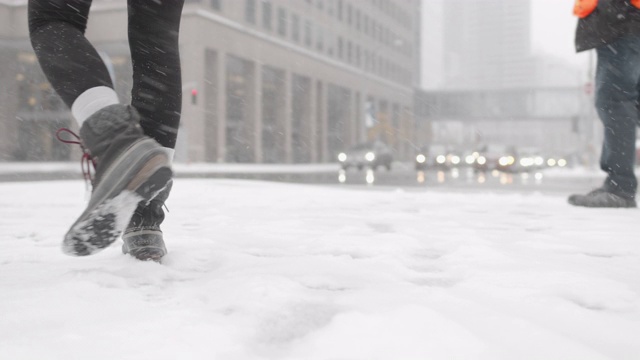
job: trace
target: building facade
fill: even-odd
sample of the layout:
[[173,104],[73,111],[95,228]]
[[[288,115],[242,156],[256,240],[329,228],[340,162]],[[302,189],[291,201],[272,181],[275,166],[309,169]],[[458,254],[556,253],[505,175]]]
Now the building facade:
[[534,79],[532,74],[534,66],[531,56],[531,0],[487,0],[479,1],[457,0],[446,0],[442,2],[443,22],[444,81],[442,83],[447,89],[468,90],[498,89],[529,86]]
[[[207,162],[302,163],[334,161],[336,154],[357,143],[378,138],[393,146],[400,158],[410,156],[416,131],[413,109],[414,90],[419,83],[419,0],[192,0],[186,2],[181,25],[181,55],[183,74],[183,112],[176,154],[178,161]],[[26,4],[13,1],[0,7],[0,42],[2,62],[0,77],[7,90],[0,93],[2,144],[0,148],[1,160],[68,159],[68,149],[53,143],[51,134],[58,126],[73,126],[68,111],[52,91],[41,72],[29,44],[26,20]],[[124,102],[129,99],[131,68],[126,37],[126,4],[122,1],[95,0],[86,34],[98,48],[112,71],[117,91]]]

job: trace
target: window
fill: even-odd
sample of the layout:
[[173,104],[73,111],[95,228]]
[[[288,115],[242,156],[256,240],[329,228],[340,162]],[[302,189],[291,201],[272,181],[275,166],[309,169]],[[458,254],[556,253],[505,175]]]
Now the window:
[[285,9],[280,7],[279,9],[278,7],[278,34],[284,37],[287,33],[287,18],[286,11]]
[[300,19],[298,15],[296,14],[292,14],[291,18],[291,22],[292,40],[295,42],[299,43],[300,41]]
[[319,26],[317,27],[316,40],[316,46],[317,50],[321,52],[324,50],[324,46],[323,31],[321,27]]
[[312,44],[312,26],[310,21],[306,19],[304,28],[305,32],[304,37],[304,42],[306,46],[311,46]]
[[255,24],[256,20],[256,0],[245,0],[245,19],[248,23]]
[[263,27],[268,30],[272,30],[272,5],[270,0],[262,0],[262,11]]

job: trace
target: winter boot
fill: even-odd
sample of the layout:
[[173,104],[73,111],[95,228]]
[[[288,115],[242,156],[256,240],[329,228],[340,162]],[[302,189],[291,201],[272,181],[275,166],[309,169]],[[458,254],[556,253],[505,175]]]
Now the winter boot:
[[94,161],[95,169],[92,194],[86,209],[71,227],[63,239],[63,252],[70,255],[81,256],[93,254],[105,248],[117,240],[140,202],[148,203],[166,187],[172,176],[169,157],[165,149],[154,140],[144,135],[139,123],[139,116],[133,107],[118,104],[105,107],[88,118],[80,128],[80,139]]
[[169,195],[171,188],[172,182],[169,182],[168,186],[146,205],[143,201],[139,204],[122,236],[123,242],[122,250],[124,254],[128,254],[140,260],[148,260],[159,261],[167,252],[163,239],[163,235],[160,226],[164,219],[164,213],[162,207]]
[[569,203],[576,206],[607,208],[633,208],[637,207],[636,201],[633,197],[625,196],[608,191],[603,188],[598,188],[584,195],[573,194],[568,199]]

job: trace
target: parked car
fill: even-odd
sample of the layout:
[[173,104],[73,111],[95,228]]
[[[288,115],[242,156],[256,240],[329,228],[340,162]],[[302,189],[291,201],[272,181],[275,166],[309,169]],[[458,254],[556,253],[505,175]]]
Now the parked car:
[[393,153],[390,147],[379,141],[374,141],[356,145],[348,150],[339,154],[338,155],[338,159],[341,164],[342,169],[346,170],[351,167],[354,167],[360,170],[367,168],[374,170],[381,166],[385,167],[387,170],[391,170],[393,159]]

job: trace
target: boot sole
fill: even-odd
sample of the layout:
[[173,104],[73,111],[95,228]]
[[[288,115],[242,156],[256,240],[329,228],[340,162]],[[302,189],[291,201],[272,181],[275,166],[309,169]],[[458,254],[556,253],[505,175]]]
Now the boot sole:
[[71,227],[64,238],[62,247],[63,253],[74,256],[84,256],[93,254],[107,247],[117,240],[127,225],[139,202],[143,201],[147,203],[160,193],[168,184],[172,177],[168,154],[153,139],[144,138],[134,143],[117,158],[105,172],[100,182],[93,192],[87,208]]

